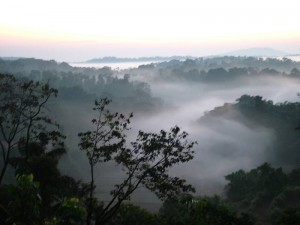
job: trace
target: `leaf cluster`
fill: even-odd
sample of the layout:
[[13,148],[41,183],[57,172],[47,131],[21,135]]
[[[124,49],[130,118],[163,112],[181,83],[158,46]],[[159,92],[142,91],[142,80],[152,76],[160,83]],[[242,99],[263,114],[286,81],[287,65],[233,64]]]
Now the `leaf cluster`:
[[80,141],[79,146],[81,150],[85,151],[90,163],[94,165],[99,162],[105,162],[111,160],[114,153],[124,145],[126,136],[123,131],[129,130],[130,119],[133,115],[131,114],[127,117],[124,115],[117,112],[113,113],[106,109],[106,108],[111,101],[106,98],[95,100],[95,106],[93,109],[97,114],[96,118],[92,119],[92,123],[95,128],[93,131],[88,131],[83,133],[79,133]]

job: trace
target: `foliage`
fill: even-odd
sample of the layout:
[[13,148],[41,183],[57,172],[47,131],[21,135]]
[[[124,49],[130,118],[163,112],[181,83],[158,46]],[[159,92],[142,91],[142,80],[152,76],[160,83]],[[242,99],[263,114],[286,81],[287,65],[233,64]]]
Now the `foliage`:
[[53,144],[62,144],[58,141],[58,137],[62,137],[59,132],[53,131],[47,131],[46,126],[52,124],[57,126],[50,118],[44,115],[44,111],[45,105],[51,96],[57,96],[57,90],[50,87],[48,83],[44,84],[38,82],[16,79],[13,75],[5,74],[0,74],[0,137],[1,159],[3,165],[1,169],[0,180],[0,184],[2,183],[8,165],[11,159],[12,154],[16,149],[23,154],[24,160],[26,161],[30,155],[29,148],[29,143],[40,141],[46,145],[49,141],[54,141]]
[[276,169],[271,167],[270,164],[264,163],[264,164],[248,172],[241,170],[230,174],[224,177],[229,181],[225,189],[228,203],[232,204],[237,210],[251,213],[256,216],[258,220],[265,222],[270,221],[277,221],[284,216],[288,215],[284,214],[290,210],[299,210],[300,196],[300,186],[297,185],[295,177],[299,169],[292,170],[289,174],[284,173],[281,168]]
[[88,158],[90,164],[93,165],[100,162],[104,162],[108,161],[112,159],[112,154],[116,152],[124,144],[125,138],[123,131],[128,130],[128,125],[132,116],[132,114],[127,118],[122,114],[116,113],[112,113],[106,109],[107,106],[111,101],[105,98],[104,99],[96,100],[94,109],[98,114],[97,118],[92,120],[93,125],[95,125],[95,131],[88,131],[84,133],[79,133],[78,135],[81,140],[79,144],[80,149],[85,151]]
[[248,215],[244,214],[239,216],[226,205],[220,201],[220,198],[216,196],[212,197],[207,197],[195,198],[191,196],[183,196],[178,198],[165,201],[164,204],[160,210],[160,216],[165,220],[166,224],[183,225],[188,224],[195,225],[199,224],[206,225],[212,225],[210,224],[219,225],[235,225],[250,225],[254,224]]
[[213,118],[220,118],[237,122],[250,129],[257,130],[255,129],[265,128],[270,131],[273,137],[271,145],[266,149],[265,154],[268,159],[269,163],[291,168],[295,168],[299,166],[300,156],[298,149],[300,148],[299,135],[299,129],[295,129],[300,126],[300,102],[286,102],[275,104],[271,100],[267,100],[260,96],[254,96],[244,95],[238,98],[236,103],[226,103],[222,106],[215,109],[205,114],[205,116],[201,118],[201,122],[207,123],[211,122]]
[[299,224],[300,222],[300,208],[296,208],[298,209],[287,209],[282,212],[274,223],[274,225],[292,225]]
[[81,204],[78,198],[69,198],[65,200],[64,200],[56,212],[57,216],[53,217],[52,220],[47,222],[49,225],[55,224],[60,225],[79,225],[84,224],[85,219],[86,215],[86,210]]
[[78,198],[66,198],[65,200],[58,204],[56,210],[46,219],[42,213],[43,207],[42,197],[40,194],[40,184],[34,180],[34,176],[31,174],[16,175],[16,186],[12,185],[6,185],[1,188],[0,193],[1,207],[0,212],[1,218],[0,220],[1,224],[30,225],[38,225],[42,224],[49,225],[70,225],[72,224],[77,225],[84,224],[86,214],[86,210]]
[[[281,225],[299,223],[300,175],[299,168],[286,174],[281,168],[275,169],[266,163],[248,172],[241,170],[225,176],[229,183],[225,190],[227,198],[225,204],[221,199],[208,197],[196,198],[182,193],[193,192],[194,188],[182,179],[170,175],[168,170],[174,165],[187,162],[193,158],[193,147],[195,143],[188,141],[188,134],[176,126],[167,131],[162,130],[158,133],[139,132],[136,140],[126,144],[126,135],[132,115],[127,116],[107,110],[111,100],[101,98],[95,102],[96,119],[91,120],[95,130],[80,133],[80,149],[86,153],[92,172],[96,164],[113,161],[120,165],[126,175],[125,179],[115,186],[111,193],[111,200],[106,205],[94,196],[95,185],[93,171],[91,175],[92,182],[85,184],[70,177],[61,175],[58,165],[61,156],[66,153],[63,143],[64,136],[55,130],[59,126],[45,114],[45,107],[51,97],[57,95],[57,90],[50,87],[48,83],[45,84],[6,74],[0,74],[0,130],[1,166],[3,165],[0,182],[0,224],[44,224],[51,225],[74,224],[78,225],[92,222],[96,224],[202,224],[253,224],[252,219],[244,212],[251,213],[258,218],[258,223]],[[291,166],[299,163],[298,150],[298,131],[294,129],[299,120],[300,103],[289,103],[275,104],[258,96],[245,96],[238,99],[236,104],[228,104],[227,107],[237,109],[252,122],[246,125],[260,124],[274,128],[277,136],[275,153]],[[227,76],[237,76],[248,74],[251,68],[221,68],[218,61],[206,71],[199,71],[196,67],[205,61],[190,60],[182,62],[174,74],[187,76],[196,81],[200,76],[207,81],[218,81]],[[158,216],[136,206],[124,204],[135,190],[142,186],[155,193],[164,203]],[[147,85],[141,83],[135,84],[130,82],[127,76],[122,79],[113,78],[110,74],[103,77],[99,76],[100,81],[94,87],[96,91],[102,81],[104,91],[118,87],[124,94],[127,87],[133,88],[136,95],[144,99],[149,98],[150,94]],[[6,185],[3,177],[9,164],[13,166],[17,174],[16,185]],[[87,90],[94,85],[96,78],[73,78],[73,83],[69,86],[81,84],[80,90]],[[257,73],[278,74],[275,70],[260,68]],[[66,72],[62,77],[56,77],[58,82],[63,78],[67,84],[69,80]],[[53,76],[53,71],[43,71],[44,78]],[[295,68],[290,74],[296,77],[299,71]],[[102,73],[114,73],[109,69],[105,68]],[[242,62],[252,63],[250,58]],[[146,69],[152,70],[158,68],[153,66]]]
[[128,129],[128,125],[132,114],[127,118],[122,114],[112,113],[105,107],[111,102],[105,98],[95,102],[95,106],[94,110],[98,111],[98,118],[92,120],[96,130],[78,134],[82,141],[79,144],[80,148],[86,152],[90,164],[91,172],[91,187],[89,209],[87,219],[88,223],[90,223],[92,215],[94,176],[94,165],[99,162],[105,162],[113,160],[122,166],[126,174],[126,178],[119,184],[115,184],[115,189],[111,191],[112,199],[101,211],[102,216],[97,218],[103,223],[110,219],[116,212],[124,200],[128,200],[130,196],[138,187],[143,186],[156,194],[160,199],[164,199],[172,197],[184,192],[194,191],[194,188],[190,185],[185,184],[185,180],[181,179],[177,177],[173,177],[168,174],[168,169],[174,165],[181,163],[187,162],[193,158],[193,153],[192,149],[195,143],[187,141],[188,134],[185,132],[180,132],[180,128],[176,126],[170,129],[170,133],[162,130],[157,134],[140,131],[137,137],[136,141],[131,142],[131,148],[125,147],[125,136],[124,131]]
[[125,137],[124,131],[129,129],[127,124],[130,124],[130,118],[132,117],[132,113],[128,118],[122,114],[116,113],[112,113],[108,110],[106,108],[111,101],[105,98],[104,99],[96,100],[93,110],[97,112],[97,118],[92,120],[92,122],[95,127],[95,131],[88,131],[84,133],[79,133],[80,141],[79,146],[81,150],[85,151],[89,162],[91,174],[90,193],[89,200],[87,217],[87,221],[88,225],[91,223],[91,219],[93,211],[93,204],[94,182],[94,168],[97,163],[110,161],[112,158],[123,145],[125,141]]
[[105,224],[110,225],[121,225],[119,224],[126,225],[162,225],[164,224],[162,219],[157,215],[151,213],[137,206],[130,204],[122,204],[119,209],[117,213]]
[[163,218],[167,225],[168,224],[184,224],[188,221],[190,214],[189,215],[191,205],[193,204],[193,198],[191,195],[187,194],[188,195],[182,195],[175,198],[165,200],[162,206],[159,211],[159,215]]
[[7,185],[3,187],[1,191],[1,195],[6,195],[1,197],[2,201],[0,202],[5,203],[6,201],[6,206],[1,204],[1,208],[4,212],[3,219],[6,221],[0,221],[5,224],[28,225],[38,225],[39,223],[40,216],[41,198],[39,194],[39,183],[34,181],[33,180],[33,175],[32,174],[28,175],[17,175],[16,178],[17,183],[16,186],[11,185]]
[[[69,197],[76,197],[85,198],[86,194],[81,192],[86,189],[84,184],[77,182],[72,178],[67,176],[61,176],[58,166],[59,158],[66,153],[63,142],[64,136],[56,129],[60,127],[45,114],[45,106],[50,97],[57,95],[57,90],[49,87],[49,84],[44,84],[24,79],[16,79],[13,75],[0,74],[0,86],[1,90],[0,97],[0,108],[1,112],[0,119],[0,143],[3,166],[1,173],[2,180],[9,164],[13,166],[17,175],[17,184],[22,185],[20,193],[25,191],[27,187],[24,182],[20,183],[26,174],[32,174],[30,178],[34,184],[38,183],[39,204],[38,209],[38,214],[39,221],[51,216],[56,211],[59,204]],[[6,209],[10,205],[16,205],[16,203],[11,203],[17,192],[15,186],[2,186],[0,195],[3,202],[2,209]],[[33,200],[27,202],[28,207],[22,201],[18,207],[20,208],[24,207],[29,210],[36,205]],[[19,209],[20,213],[27,211]],[[54,126],[54,130],[48,130]],[[7,192],[11,193],[4,197]],[[32,215],[28,212],[28,216]]]
[[250,201],[255,198],[259,195],[267,199],[271,199],[282,191],[287,184],[288,180],[287,176],[283,172],[281,168],[277,169],[272,168],[269,164],[265,163],[257,168],[252,170],[249,172],[245,172],[242,170],[233,173],[226,176],[225,177],[229,182],[226,188],[226,193],[228,197],[231,201]]
[[286,188],[285,187],[284,191],[274,198],[272,202],[270,207],[271,209],[271,220],[276,222],[274,223],[277,224],[297,224],[296,221],[300,222],[300,186],[290,186]]

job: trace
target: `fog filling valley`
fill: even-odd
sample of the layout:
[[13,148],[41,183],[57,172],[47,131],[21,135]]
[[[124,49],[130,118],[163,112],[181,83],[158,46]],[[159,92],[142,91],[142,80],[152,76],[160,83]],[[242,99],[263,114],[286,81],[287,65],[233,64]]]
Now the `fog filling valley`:
[[295,80],[283,79],[273,80],[273,77],[265,77],[254,81],[246,81],[247,85],[241,85],[237,81],[229,87],[212,86],[205,84],[198,84],[177,82],[171,83],[150,83],[151,88],[153,95],[160,98],[170,106],[166,109],[144,117],[141,115],[135,119],[133,126],[137,129],[156,132],[162,129],[169,129],[171,126],[178,125],[190,134],[190,139],[197,141],[199,143],[195,147],[195,158],[190,162],[177,168],[172,169],[172,173],[180,177],[184,177],[195,186],[199,195],[221,193],[223,189],[225,182],[224,176],[232,172],[240,169],[244,169],[248,170],[258,166],[265,162],[270,160],[264,153],[266,149],[272,147],[273,135],[271,130],[264,127],[249,128],[237,121],[227,120],[224,118],[217,118],[207,124],[203,124],[199,120],[206,112],[211,110],[226,103],[234,103],[236,99],[244,94],[265,96],[264,98],[278,102],[291,101],[293,102],[298,100],[299,82]]
[[[134,115],[131,125],[132,129],[128,133],[127,145],[136,137],[139,130],[150,132],[158,132],[162,129],[167,130],[176,125],[189,133],[189,139],[199,143],[194,147],[195,157],[189,162],[175,167],[170,170],[171,174],[184,178],[196,188],[196,195],[204,195],[221,194],[226,183],[224,176],[234,171],[241,169],[249,170],[266,162],[274,163],[274,166],[283,166],[274,161],[270,155],[275,136],[272,129],[258,125],[253,127],[247,126],[239,121],[221,117],[217,117],[206,120],[201,119],[208,112],[227,103],[235,103],[238,98],[245,94],[253,96],[259,95],[264,99],[271,100],[275,103],[288,102],[298,102],[299,79],[281,76],[272,76],[265,73],[255,77],[241,77],[222,82],[206,82],[176,79],[161,79],[161,75],[156,71],[144,72],[140,69],[115,71],[113,76],[119,79],[126,77],[131,83],[140,82],[146,83],[151,98],[158,102],[156,106],[143,108],[143,104],[140,104],[138,110],[127,107],[112,104],[112,111],[124,112],[128,113],[132,111]],[[61,126],[63,133],[67,136],[66,143],[68,152],[60,163],[60,167],[64,172],[84,181],[88,182],[90,178],[88,163],[84,152],[79,152],[77,133],[92,129],[91,120],[95,115],[92,110],[94,98],[87,102],[61,104],[54,99],[49,103],[54,106],[50,111]],[[109,200],[109,193],[113,185],[121,181],[123,176],[122,168],[114,163],[110,162],[97,165],[95,176],[97,188],[96,193],[104,202]],[[133,196],[132,201],[148,208],[156,208],[160,201],[152,194],[140,188]],[[113,93],[121,92],[121,89],[114,89]],[[124,102],[124,106],[130,102]]]
[[[197,191],[196,195],[204,195],[221,194],[226,183],[224,176],[234,171],[241,169],[249,170],[258,166],[271,159],[265,153],[266,149],[271,148],[274,136],[271,129],[263,127],[250,128],[236,121],[229,120],[222,118],[217,118],[208,124],[202,124],[199,120],[206,112],[211,110],[226,103],[234,103],[236,99],[245,94],[262,96],[267,99],[275,102],[294,101],[298,100],[297,92],[299,91],[299,81],[282,78],[274,78],[266,76],[254,81],[250,79],[246,81],[230,84],[231,87],[215,85],[175,82],[152,82],[148,80],[143,80],[150,84],[151,92],[153,96],[161,99],[164,103],[162,109],[145,115],[138,113],[132,120],[132,128],[129,134],[129,140],[134,140],[139,130],[150,132],[158,132],[162,129],[169,130],[172,126],[177,125],[181,128],[189,133],[189,139],[198,141],[198,145],[194,146],[195,154],[195,158],[188,163],[175,167],[170,170],[171,174],[185,178],[189,183],[193,184]],[[101,199],[109,199],[108,195],[113,185],[120,181],[122,176],[121,168],[113,163],[106,163],[108,164],[98,166],[96,178],[98,187],[97,192],[101,197]],[[153,194],[147,192],[143,189],[138,191],[134,194],[133,201],[147,208],[155,207],[159,202]],[[77,123],[80,120],[87,128],[91,121],[86,118],[93,118],[87,116],[89,111],[86,107],[83,114],[80,109],[71,109],[72,112],[80,112],[80,116],[76,119]],[[83,125],[79,125],[73,130],[77,131]],[[87,166],[84,171],[89,171]],[[89,178],[88,174],[84,175]]]

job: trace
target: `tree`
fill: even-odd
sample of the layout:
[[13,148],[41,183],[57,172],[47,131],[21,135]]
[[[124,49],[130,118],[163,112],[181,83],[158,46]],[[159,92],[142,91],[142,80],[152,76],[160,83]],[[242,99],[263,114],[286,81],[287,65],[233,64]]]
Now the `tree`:
[[34,181],[34,177],[32,174],[16,175],[16,185],[3,185],[0,190],[0,223],[4,225],[6,224],[23,225],[39,225],[43,224],[48,225],[84,225],[86,210],[77,197],[68,197],[63,201],[57,205],[56,210],[46,219],[42,214],[42,197],[40,194],[40,182]]
[[279,224],[299,224],[300,220],[300,187],[298,186],[288,186],[278,195],[274,198],[270,206],[270,209],[271,219],[276,225]]
[[[39,225],[40,213],[41,199],[39,193],[39,183],[34,181],[33,180],[33,175],[31,174],[29,175],[16,175],[16,186],[10,185],[4,185],[0,193],[1,204],[0,217],[0,222],[4,224],[29,225]],[[2,215],[1,211],[6,213]]]
[[57,215],[48,220],[45,221],[45,225],[83,225],[84,223],[86,213],[86,209],[82,206],[78,198],[67,198],[60,204],[58,208],[56,213]]
[[[227,201],[235,207],[240,212],[246,211],[256,216],[257,220],[263,223],[267,223],[268,221],[275,222],[284,214],[286,210],[299,210],[300,189],[298,181],[299,171],[296,169],[287,174],[283,172],[282,168],[273,168],[269,163],[265,163],[260,166],[247,172],[241,170],[232,173],[224,177],[229,181],[226,188]],[[288,216],[289,214],[284,215]]]
[[173,177],[168,174],[168,169],[176,164],[187,162],[193,158],[193,147],[195,142],[187,140],[188,135],[185,131],[181,132],[178,126],[171,128],[169,132],[162,130],[157,134],[139,131],[136,141],[130,143],[131,147],[125,147],[125,140],[126,136],[124,133],[128,128],[132,114],[128,117],[118,113],[112,113],[106,108],[110,101],[106,99],[95,101],[95,109],[98,113],[98,118],[92,120],[96,130],[78,134],[81,139],[79,145],[81,150],[85,151],[89,160],[91,171],[91,182],[90,199],[88,209],[87,224],[91,223],[93,211],[93,204],[92,204],[94,185],[94,167],[96,163],[101,163],[113,160],[121,165],[126,174],[126,178],[111,191],[112,199],[103,208],[97,217],[96,224],[104,224],[116,213],[124,200],[129,200],[131,195],[138,187],[143,186],[156,194],[162,200],[173,197],[183,192],[193,192],[194,188],[190,185],[186,184],[186,181],[177,177]]
[[300,222],[300,208],[296,209],[287,209],[282,212],[279,216],[279,217],[274,223],[274,225],[292,225],[299,224]]
[[199,225],[197,224],[206,225],[252,225],[254,224],[249,216],[246,214],[237,215],[237,213],[231,210],[228,205],[222,203],[218,196],[208,197],[201,197],[195,198],[189,195],[181,195],[183,196],[178,196],[178,198],[165,201],[159,212],[160,217],[164,220],[166,224],[175,225]]
[[44,115],[45,106],[50,97],[57,95],[57,90],[50,87],[48,83],[44,84],[39,82],[17,79],[13,75],[5,74],[0,74],[0,139],[1,159],[3,164],[0,175],[0,185],[3,181],[3,179],[10,161],[12,153],[17,148],[23,152],[25,163],[29,156],[29,144],[38,140],[41,141],[46,139],[49,140],[57,141],[60,134],[56,132],[50,132],[46,131],[45,124],[52,124],[58,126],[48,117]]
[[29,144],[28,155],[26,162],[22,151],[20,151],[19,156],[15,157],[11,157],[10,164],[16,168],[16,174],[25,174],[30,173],[34,175],[34,180],[39,182],[39,186],[41,199],[41,218],[45,218],[50,215],[56,210],[54,206],[64,200],[59,196],[63,195],[59,192],[64,192],[65,197],[73,197],[74,195],[71,196],[67,195],[73,191],[69,190],[64,190],[66,184],[64,181],[68,180],[72,180],[72,178],[66,176],[62,176],[58,168],[59,159],[62,155],[66,153],[65,149],[61,148],[47,149],[47,141],[44,146],[40,143],[35,142]]
[[80,149],[85,151],[89,161],[91,178],[88,203],[87,222],[88,225],[91,223],[91,219],[93,211],[94,197],[94,168],[97,163],[106,162],[112,159],[113,154],[117,152],[123,145],[125,141],[125,135],[123,131],[128,130],[128,125],[132,116],[132,114],[127,118],[122,114],[116,113],[112,113],[105,108],[111,101],[106,98],[103,99],[96,100],[93,110],[97,112],[97,118],[92,120],[92,122],[95,126],[95,130],[91,132],[92,131],[86,131],[88,132],[78,134],[81,140],[79,144]]
[[287,175],[283,172],[281,168],[276,169],[272,168],[270,164],[265,163],[260,166],[248,172],[241,170],[237,171],[225,176],[225,179],[229,181],[226,187],[226,194],[229,200],[233,202],[247,202],[249,207],[250,205],[249,203],[259,198],[263,198],[269,201],[274,197],[280,193],[288,183],[288,179]]
[[108,221],[107,225],[118,225],[120,224],[125,225],[162,225],[164,224],[161,218],[158,216],[149,212],[146,210],[137,206],[130,204],[122,204],[119,209],[118,211],[110,221]]

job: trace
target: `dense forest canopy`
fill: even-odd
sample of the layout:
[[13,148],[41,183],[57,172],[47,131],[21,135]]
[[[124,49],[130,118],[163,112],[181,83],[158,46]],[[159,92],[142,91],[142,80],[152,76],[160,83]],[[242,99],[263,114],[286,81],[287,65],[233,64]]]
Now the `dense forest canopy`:
[[[3,129],[1,138],[2,152],[11,152],[0,160],[2,168],[0,195],[0,216],[2,224],[73,224],[80,223],[133,224],[132,217],[137,218],[137,224],[296,224],[299,220],[299,168],[300,106],[298,102],[300,63],[287,59],[244,57],[215,57],[178,60],[145,65],[130,69],[116,70],[106,67],[97,69],[73,67],[65,63],[32,59],[0,60],[1,86],[1,125]],[[96,124],[112,129],[106,134],[109,139],[102,139]],[[188,136],[192,142],[185,141]],[[108,111],[103,111],[109,104]],[[90,175],[92,169],[95,176]],[[27,208],[22,215],[21,210]],[[110,140],[113,144],[107,145]]]

